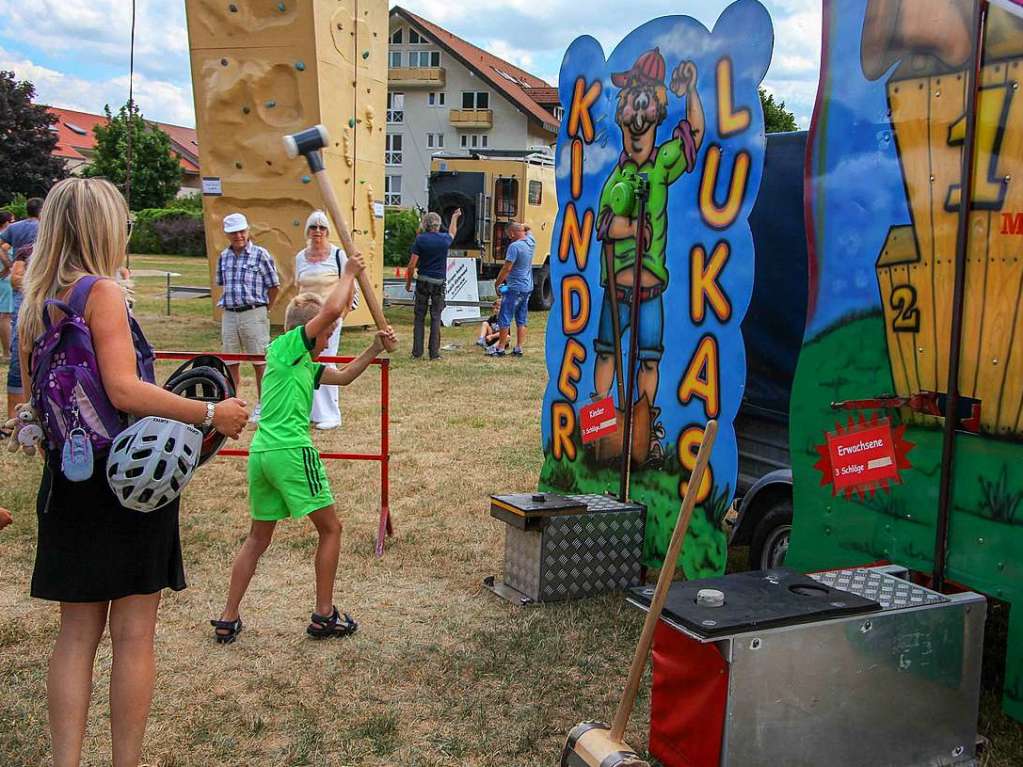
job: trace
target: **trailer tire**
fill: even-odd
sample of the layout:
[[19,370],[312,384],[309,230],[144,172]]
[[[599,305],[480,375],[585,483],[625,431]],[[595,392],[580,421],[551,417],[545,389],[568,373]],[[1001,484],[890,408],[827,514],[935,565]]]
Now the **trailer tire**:
[[549,262],[544,264],[542,268],[535,270],[533,274],[534,284],[534,288],[529,300],[529,309],[533,311],[549,311],[553,303],[553,295],[551,282]]
[[792,502],[790,498],[782,498],[774,501],[766,510],[757,523],[752,536],[749,551],[749,566],[751,570],[766,570],[782,566],[788,550],[793,518]]

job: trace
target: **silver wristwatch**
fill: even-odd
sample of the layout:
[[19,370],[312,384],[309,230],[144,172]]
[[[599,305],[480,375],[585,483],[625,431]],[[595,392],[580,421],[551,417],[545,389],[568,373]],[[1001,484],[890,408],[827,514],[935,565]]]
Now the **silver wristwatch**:
[[204,430],[210,428],[213,423],[215,412],[215,403],[211,402],[207,402],[206,407],[206,416],[201,426]]

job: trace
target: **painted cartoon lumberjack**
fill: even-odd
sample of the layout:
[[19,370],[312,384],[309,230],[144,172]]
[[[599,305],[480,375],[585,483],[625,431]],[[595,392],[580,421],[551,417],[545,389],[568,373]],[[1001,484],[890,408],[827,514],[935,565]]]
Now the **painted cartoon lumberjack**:
[[[668,116],[668,94],[664,83],[666,64],[657,47],[642,54],[629,71],[612,74],[612,83],[620,89],[615,117],[622,133],[623,151],[618,162],[602,188],[597,221],[597,237],[604,247],[600,280],[605,289],[595,347],[596,355],[594,382],[597,397],[608,397],[615,377],[616,349],[630,323],[630,308],[635,295],[636,219],[613,214],[610,194],[616,183],[645,173],[649,180],[644,242],[646,246],[641,269],[638,353],[640,363],[634,418],[633,460],[638,464],[661,462],[663,429],[656,419],[661,409],[653,407],[658,387],[659,364],[663,351],[663,293],[669,280],[666,261],[668,192],[670,185],[695,168],[695,159],[704,135],[704,111],[697,90],[697,69],[692,61],[681,62],[672,74],[670,88],[677,97],[686,97],[686,119],[680,120],[669,140],[656,147],[657,128]],[[598,443],[598,458],[615,459],[622,453],[620,443]],[[607,263],[613,260],[615,297],[607,287]],[[624,405],[620,395],[618,405],[620,422]],[[613,320],[617,308],[618,321]]]

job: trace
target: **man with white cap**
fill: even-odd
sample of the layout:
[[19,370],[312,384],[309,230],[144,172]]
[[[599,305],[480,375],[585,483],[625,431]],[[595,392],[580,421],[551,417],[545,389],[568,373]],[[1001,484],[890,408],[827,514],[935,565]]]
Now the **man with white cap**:
[[[270,339],[269,311],[278,296],[280,281],[274,260],[267,250],[253,243],[249,236],[249,227],[246,217],[240,213],[232,213],[224,217],[223,228],[231,243],[219,256],[215,283],[224,290],[218,304],[223,309],[222,326],[222,344],[224,353],[264,354]],[[263,363],[254,363],[257,393],[261,393]],[[228,366],[236,386],[240,384],[240,364],[228,362]],[[260,411],[258,402],[249,420],[258,421]]]

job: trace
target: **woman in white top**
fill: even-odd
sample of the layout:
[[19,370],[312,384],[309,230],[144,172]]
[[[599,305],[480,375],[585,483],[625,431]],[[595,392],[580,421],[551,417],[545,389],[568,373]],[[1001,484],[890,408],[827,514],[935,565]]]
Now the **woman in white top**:
[[[325,298],[340,278],[348,257],[343,250],[329,241],[329,222],[325,212],[318,210],[309,215],[306,224],[307,247],[296,255],[294,278],[299,293],[314,293]],[[337,428],[342,423],[338,400],[338,387],[324,385],[315,390],[310,418],[321,431]],[[333,356],[337,354],[342,329],[340,320],[323,353],[327,356]],[[352,308],[358,307],[358,293],[356,292]]]

